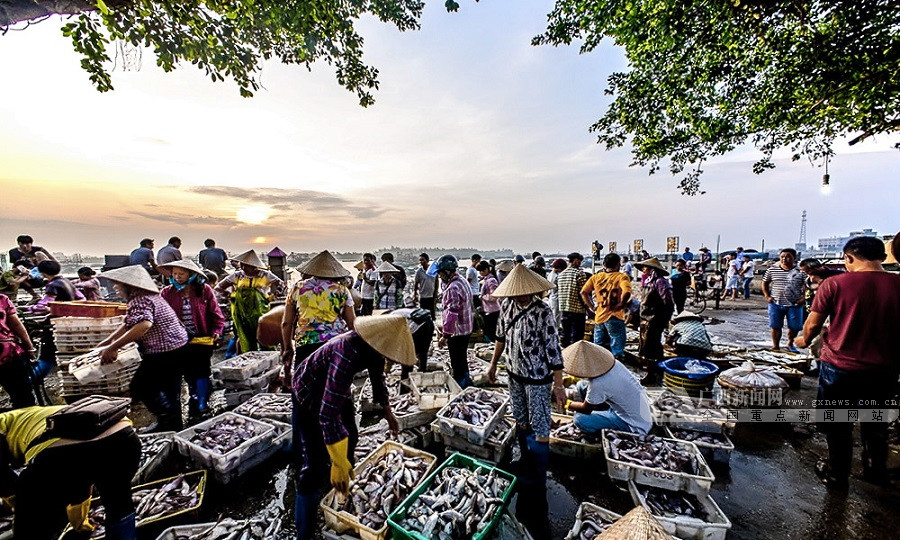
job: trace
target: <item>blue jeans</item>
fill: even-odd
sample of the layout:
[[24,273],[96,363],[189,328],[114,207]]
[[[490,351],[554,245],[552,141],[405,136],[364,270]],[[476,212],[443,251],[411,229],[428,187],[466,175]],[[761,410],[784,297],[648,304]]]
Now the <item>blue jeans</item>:
[[595,411],[589,414],[580,413],[576,412],[574,416],[574,424],[583,432],[592,434],[599,433],[604,429],[608,429],[622,431],[631,431],[630,426],[626,423],[611,409],[601,411]]
[[607,322],[594,326],[593,342],[610,350],[616,358],[621,360],[624,356],[626,340],[626,325],[624,321],[615,317],[611,317]]
[[768,310],[769,328],[779,330],[783,328],[785,316],[787,319],[788,328],[797,333],[803,328],[803,313],[804,307],[800,305],[783,306],[770,302],[768,305]]
[[751,289],[752,277],[748,278],[744,277],[743,280],[743,294],[745,299],[750,299]]

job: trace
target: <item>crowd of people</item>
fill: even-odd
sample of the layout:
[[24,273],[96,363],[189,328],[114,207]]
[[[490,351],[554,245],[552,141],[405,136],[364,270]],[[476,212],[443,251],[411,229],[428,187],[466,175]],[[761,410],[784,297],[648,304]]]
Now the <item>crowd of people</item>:
[[[181,240],[174,236],[155,255],[153,239],[144,239],[129,257],[130,265],[101,273],[127,307],[123,324],[99,344],[101,363],[112,363],[125,345],[137,343],[143,360],[130,386],[133,399],[143,402],[157,420],[150,430],[181,430],[184,426],[181,398],[183,381],[188,387],[188,423],[208,417],[212,352],[223,343],[227,316],[220,307],[221,297],[228,296],[236,353],[280,345],[285,384],[293,399],[293,447],[297,458],[295,514],[299,539],[313,538],[317,527],[317,507],[326,478],[340,492],[348,489],[357,434],[350,389],[356,373],[367,371],[374,399],[393,433],[400,429],[389,402],[384,378],[386,361],[401,364],[404,378],[417,366],[424,371],[432,340],[448,351],[451,375],[462,388],[472,385],[467,352],[476,326],[494,347],[487,378],[494,383],[501,358],[506,360],[510,403],[521,460],[514,466],[523,488],[519,507],[528,522],[547,514],[546,486],[551,408],[570,409],[577,427],[590,434],[613,428],[644,434],[651,429],[648,399],[640,384],[658,384],[665,340],[681,355],[704,359],[713,348],[700,316],[684,310],[687,287],[713,260],[708,249],[702,248],[697,261],[687,247],[672,271],[645,251],[634,261],[610,252],[597,272],[585,272],[582,254],[575,252],[547,263],[540,253],[498,262],[473,254],[467,267],[450,254],[433,259],[422,253],[411,281],[389,252],[380,258],[369,252],[354,266],[355,276],[327,250],[298,267],[300,278],[290,288],[251,250],[230,258],[210,238],[196,263],[181,256]],[[774,350],[779,348],[785,319],[788,325],[787,348],[804,347],[823,333],[819,396],[826,399],[892,397],[900,361],[887,333],[900,322],[900,276],[883,272],[884,245],[875,239],[855,238],[844,247],[846,274],[830,270],[814,259],[803,259],[798,268],[794,249],[782,249],[777,263],[766,269],[762,282]],[[0,415],[0,465],[48,463],[42,474],[56,466],[54,445],[32,447],[48,414],[34,403],[33,379],[47,374],[34,366],[35,347],[8,295],[0,295],[0,381],[16,410]],[[26,309],[41,312],[49,303],[101,297],[98,279],[88,268],[73,282],[61,277],[59,262],[23,235],[10,258],[18,273],[9,278],[38,300]],[[829,486],[846,487],[853,433],[842,427],[827,432],[830,457],[818,470]],[[114,540],[134,538],[134,511],[113,481],[100,491],[111,514],[106,536]],[[114,470],[128,474],[135,431],[127,420],[123,426],[83,443],[122,453]],[[869,423],[862,433],[868,478],[883,474],[886,456],[886,427]],[[754,272],[754,262],[739,248],[727,257],[728,286],[734,299]],[[628,325],[639,329],[639,353],[647,374],[640,382],[624,365]],[[16,536],[45,539],[48,524],[16,519]],[[73,527],[84,524],[81,494],[64,500]],[[563,372],[583,378],[569,394],[562,382]],[[274,342],[262,338],[269,318],[276,326]],[[275,296],[284,297],[283,312],[270,309]],[[16,490],[0,476],[0,496]],[[43,350],[53,337],[42,335],[42,361],[53,363]],[[594,334],[584,339],[589,316]],[[24,261],[38,269],[33,276]]]

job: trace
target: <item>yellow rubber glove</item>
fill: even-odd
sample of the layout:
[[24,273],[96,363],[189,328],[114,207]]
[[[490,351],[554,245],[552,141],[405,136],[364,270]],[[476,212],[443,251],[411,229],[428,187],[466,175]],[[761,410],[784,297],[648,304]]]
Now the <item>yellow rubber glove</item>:
[[332,464],[330,478],[332,486],[341,493],[346,494],[349,490],[349,484],[353,474],[351,465],[347,457],[349,441],[347,437],[332,444],[326,445]]
[[16,498],[15,494],[5,497],[0,498],[0,499],[4,505],[14,512],[15,510],[15,502]]
[[88,518],[90,509],[91,501],[90,497],[83,502],[75,505],[68,505],[66,511],[69,522],[73,529],[77,531],[93,531],[94,527],[90,523]]

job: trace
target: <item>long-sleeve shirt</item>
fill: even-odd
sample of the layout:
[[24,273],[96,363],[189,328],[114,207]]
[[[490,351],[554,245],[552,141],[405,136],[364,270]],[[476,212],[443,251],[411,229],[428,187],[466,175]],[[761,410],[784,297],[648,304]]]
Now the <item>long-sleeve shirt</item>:
[[569,266],[557,278],[556,283],[559,295],[559,306],[561,311],[573,313],[585,313],[585,306],[580,294],[587,280],[587,276],[581,269]]
[[657,323],[668,323],[669,320],[674,310],[674,300],[670,283],[667,279],[660,277],[654,274],[642,277],[642,292],[643,296],[640,311],[640,319]]
[[473,327],[473,297],[468,283],[457,274],[453,274],[449,282],[445,285],[442,295],[442,332],[445,337],[461,336],[471,334]]
[[101,292],[100,294],[101,286],[99,280],[93,277],[86,280],[80,280],[73,282],[74,287],[81,292],[87,301],[100,300],[101,298]]
[[[197,336],[223,335],[225,326],[225,319],[213,290],[209,285],[204,285],[201,296],[193,295],[188,298],[193,325]],[[160,294],[173,310],[180,320],[184,318],[184,296],[182,291],[177,290],[170,284],[161,290]]]
[[348,432],[341,419],[343,410],[352,400],[352,385],[354,374],[367,369],[372,386],[373,401],[383,406],[388,405],[388,392],[383,378],[384,358],[367,345],[355,331],[350,331],[330,340],[311,355],[298,366],[292,377],[292,392],[300,410],[308,414],[317,414],[325,443],[332,444],[341,440],[348,436]]
[[492,313],[500,311],[500,299],[493,296],[493,293],[499,285],[497,278],[490,274],[483,280],[481,287],[481,303],[485,313]]
[[497,341],[505,343],[508,356],[507,370],[510,376],[524,383],[543,384],[550,382],[553,371],[563,369],[562,356],[555,319],[550,307],[538,298],[523,309],[512,299],[505,299],[502,303],[497,329]]
[[137,340],[140,351],[145,354],[157,354],[174,350],[184,346],[188,340],[187,332],[175,312],[160,295],[152,293],[135,297],[128,302],[124,324],[130,328],[143,321],[151,322],[151,327],[142,337]]

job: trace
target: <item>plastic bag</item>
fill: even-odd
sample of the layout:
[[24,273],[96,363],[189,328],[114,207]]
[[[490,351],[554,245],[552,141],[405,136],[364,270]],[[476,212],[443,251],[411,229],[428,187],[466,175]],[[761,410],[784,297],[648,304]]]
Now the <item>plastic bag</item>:
[[719,380],[731,385],[744,388],[783,388],[788,386],[784,379],[772,372],[758,370],[754,363],[748,360],[740,366],[726,370],[719,375]]
[[690,359],[685,362],[683,370],[692,373],[701,373],[705,374],[709,372],[709,370],[701,364],[699,360],[695,359]]

